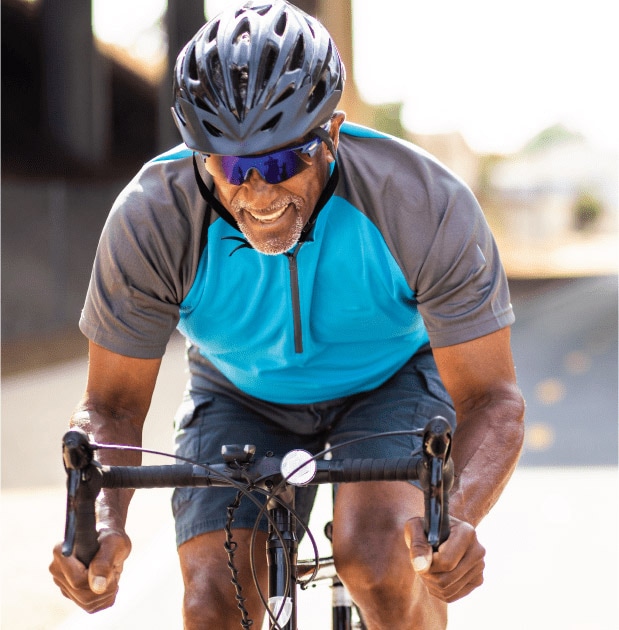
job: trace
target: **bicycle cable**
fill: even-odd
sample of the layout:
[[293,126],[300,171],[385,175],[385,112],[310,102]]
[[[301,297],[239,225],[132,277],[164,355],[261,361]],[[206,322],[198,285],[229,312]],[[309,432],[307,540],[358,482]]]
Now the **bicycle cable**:
[[[283,545],[283,538],[268,510],[268,504],[273,499],[290,510],[296,522],[302,527],[312,546],[315,566],[311,576],[298,584],[303,590],[307,589],[317,575],[319,554],[317,543],[308,526],[299,516],[295,509],[285,504],[278,498],[278,494],[285,486],[290,478],[310,462],[322,459],[328,454],[341,448],[354,444],[374,439],[403,435],[423,436],[424,429],[392,431],[358,437],[326,448],[312,456],[294,470],[272,489],[266,490],[256,487],[250,480],[246,480],[246,485],[223,475],[206,463],[201,463],[178,455],[136,446],[103,444],[96,442],[90,442],[93,450],[108,450],[131,451],[171,458],[202,468],[219,478],[223,478],[231,486],[237,489],[237,494],[233,502],[227,509],[227,519],[225,528],[226,540],[224,547],[229,559],[228,565],[232,575],[232,583],[235,587],[237,604],[242,616],[241,626],[248,630],[254,623],[244,606],[245,599],[242,595],[242,586],[238,581],[238,571],[234,564],[234,554],[238,545],[232,538],[232,523],[234,519],[234,513],[239,506],[242,498],[247,496],[258,508],[258,515],[255,521],[250,542],[250,564],[253,580],[263,605],[273,624],[273,630],[281,630],[277,617],[271,610],[259,584],[254,556],[256,538],[262,517],[266,517]],[[286,556],[286,584],[288,584],[291,570],[290,560]],[[256,491],[267,498],[263,504],[251,493]],[[411,451],[411,456],[421,453],[421,447]]]
[[244,605],[245,599],[242,594],[243,587],[238,580],[238,570],[234,563],[234,555],[238,546],[237,542],[233,540],[232,528],[232,524],[234,520],[234,513],[240,504],[243,493],[239,491],[236,495],[234,500],[227,508],[227,519],[224,529],[226,536],[224,547],[228,555],[228,566],[232,576],[231,581],[235,588],[237,604],[237,606],[241,612],[241,624],[243,628],[249,629],[254,623]]

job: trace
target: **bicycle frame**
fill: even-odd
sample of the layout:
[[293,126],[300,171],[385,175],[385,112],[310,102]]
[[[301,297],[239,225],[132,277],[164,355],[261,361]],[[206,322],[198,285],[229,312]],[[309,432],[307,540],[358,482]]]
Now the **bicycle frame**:
[[[258,520],[266,513],[269,522],[267,538],[268,597],[264,602],[270,619],[270,630],[297,630],[298,544],[294,506],[294,485],[392,480],[418,480],[425,494],[425,530],[430,544],[436,549],[449,536],[448,494],[453,478],[453,467],[450,459],[451,428],[445,419],[438,417],[432,419],[419,434],[423,437],[421,455],[412,454],[410,458],[384,459],[317,460],[308,453],[299,460],[299,451],[293,451],[294,457],[278,459],[270,453],[262,458],[254,459],[254,447],[223,446],[222,453],[225,463],[211,466],[203,464],[182,464],[158,466],[103,466],[94,460],[94,450],[101,448],[135,449],[91,443],[83,430],[74,429],[65,434],[63,441],[63,459],[67,477],[67,516],[62,553],[66,556],[73,554],[87,567],[98,550],[95,509],[95,500],[101,488],[208,487],[235,487],[257,501],[249,492],[258,490],[267,495],[266,504],[261,507]],[[346,602],[334,615],[335,630],[350,630],[350,606]],[[315,569],[310,580],[315,578]],[[338,587],[336,575],[334,584]]]

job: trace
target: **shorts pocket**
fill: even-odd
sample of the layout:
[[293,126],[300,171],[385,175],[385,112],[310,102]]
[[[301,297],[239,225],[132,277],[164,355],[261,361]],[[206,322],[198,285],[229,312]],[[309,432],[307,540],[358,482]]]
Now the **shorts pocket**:
[[[201,444],[204,437],[203,425],[204,421],[202,416],[205,409],[213,403],[214,397],[202,398],[197,405],[193,399],[186,398],[180,406],[174,418],[174,439],[175,453],[178,458],[178,463],[188,463],[183,460],[189,460],[193,462],[202,462],[205,445]],[[192,497],[196,489],[191,487],[174,489],[172,504],[175,512]]]
[[453,403],[451,398],[444,386],[440,377],[432,354],[429,352],[419,358],[415,363],[415,369],[421,382],[424,384],[427,391],[431,396],[453,409]]

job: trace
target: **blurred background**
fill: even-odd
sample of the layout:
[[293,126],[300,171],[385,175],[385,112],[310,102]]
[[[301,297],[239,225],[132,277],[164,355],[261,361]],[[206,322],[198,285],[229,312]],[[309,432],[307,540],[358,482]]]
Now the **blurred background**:
[[[619,187],[618,46],[611,3],[601,0],[571,6],[556,0],[523,0],[515,5],[480,0],[434,3],[406,0],[309,0],[294,4],[321,19],[336,40],[349,74],[342,106],[350,120],[408,139],[431,152],[467,182],[479,199],[495,235],[510,280],[517,321],[513,329],[514,357],[528,406],[525,450],[516,476],[484,526],[494,555],[484,589],[454,608],[449,630],[469,627],[496,628],[496,610],[511,610],[502,627],[555,627],[600,630],[617,628],[617,288]],[[171,68],[181,47],[209,17],[229,3],[219,0],[2,0],[2,319],[2,627],[24,630],[77,627],[119,629],[132,627],[123,615],[85,618],[57,594],[46,572],[52,543],[62,534],[62,470],[56,448],[70,412],[84,386],[86,343],[76,328],[99,235],[114,198],[145,161],[181,141],[171,120]],[[169,448],[171,417],[183,386],[182,342],[172,339],[149,423],[148,444]],[[153,549],[152,523],[170,525],[166,502],[147,498],[136,513],[137,550],[144,535],[144,554]],[[178,583],[172,550],[168,546],[170,579],[161,584]],[[572,564],[574,553],[588,556],[586,572]],[[161,599],[156,597],[146,607],[162,620]],[[145,571],[136,564],[136,591]],[[149,627],[176,628],[171,621]],[[175,598],[171,618],[178,619]],[[515,536],[506,549],[506,535]]]

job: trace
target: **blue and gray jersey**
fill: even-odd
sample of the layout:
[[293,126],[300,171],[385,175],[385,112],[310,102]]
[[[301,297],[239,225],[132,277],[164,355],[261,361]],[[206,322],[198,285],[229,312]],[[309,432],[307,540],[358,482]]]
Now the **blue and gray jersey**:
[[[338,180],[334,192],[318,215],[309,237],[285,254],[271,257],[239,244],[240,231],[207,206],[195,182],[192,155],[183,145],[149,162],[119,196],[104,228],[80,325],[83,332],[96,343],[120,354],[143,358],[161,357],[175,326],[188,338],[192,374],[199,376],[202,364],[215,366],[221,375],[246,394],[276,403],[299,404],[329,400],[372,389],[387,380],[423,345],[448,346],[484,336],[514,322],[505,275],[490,231],[472,192],[440,163],[414,145],[346,122],[342,127],[338,152]],[[210,177],[200,165],[202,179],[210,186]]]

